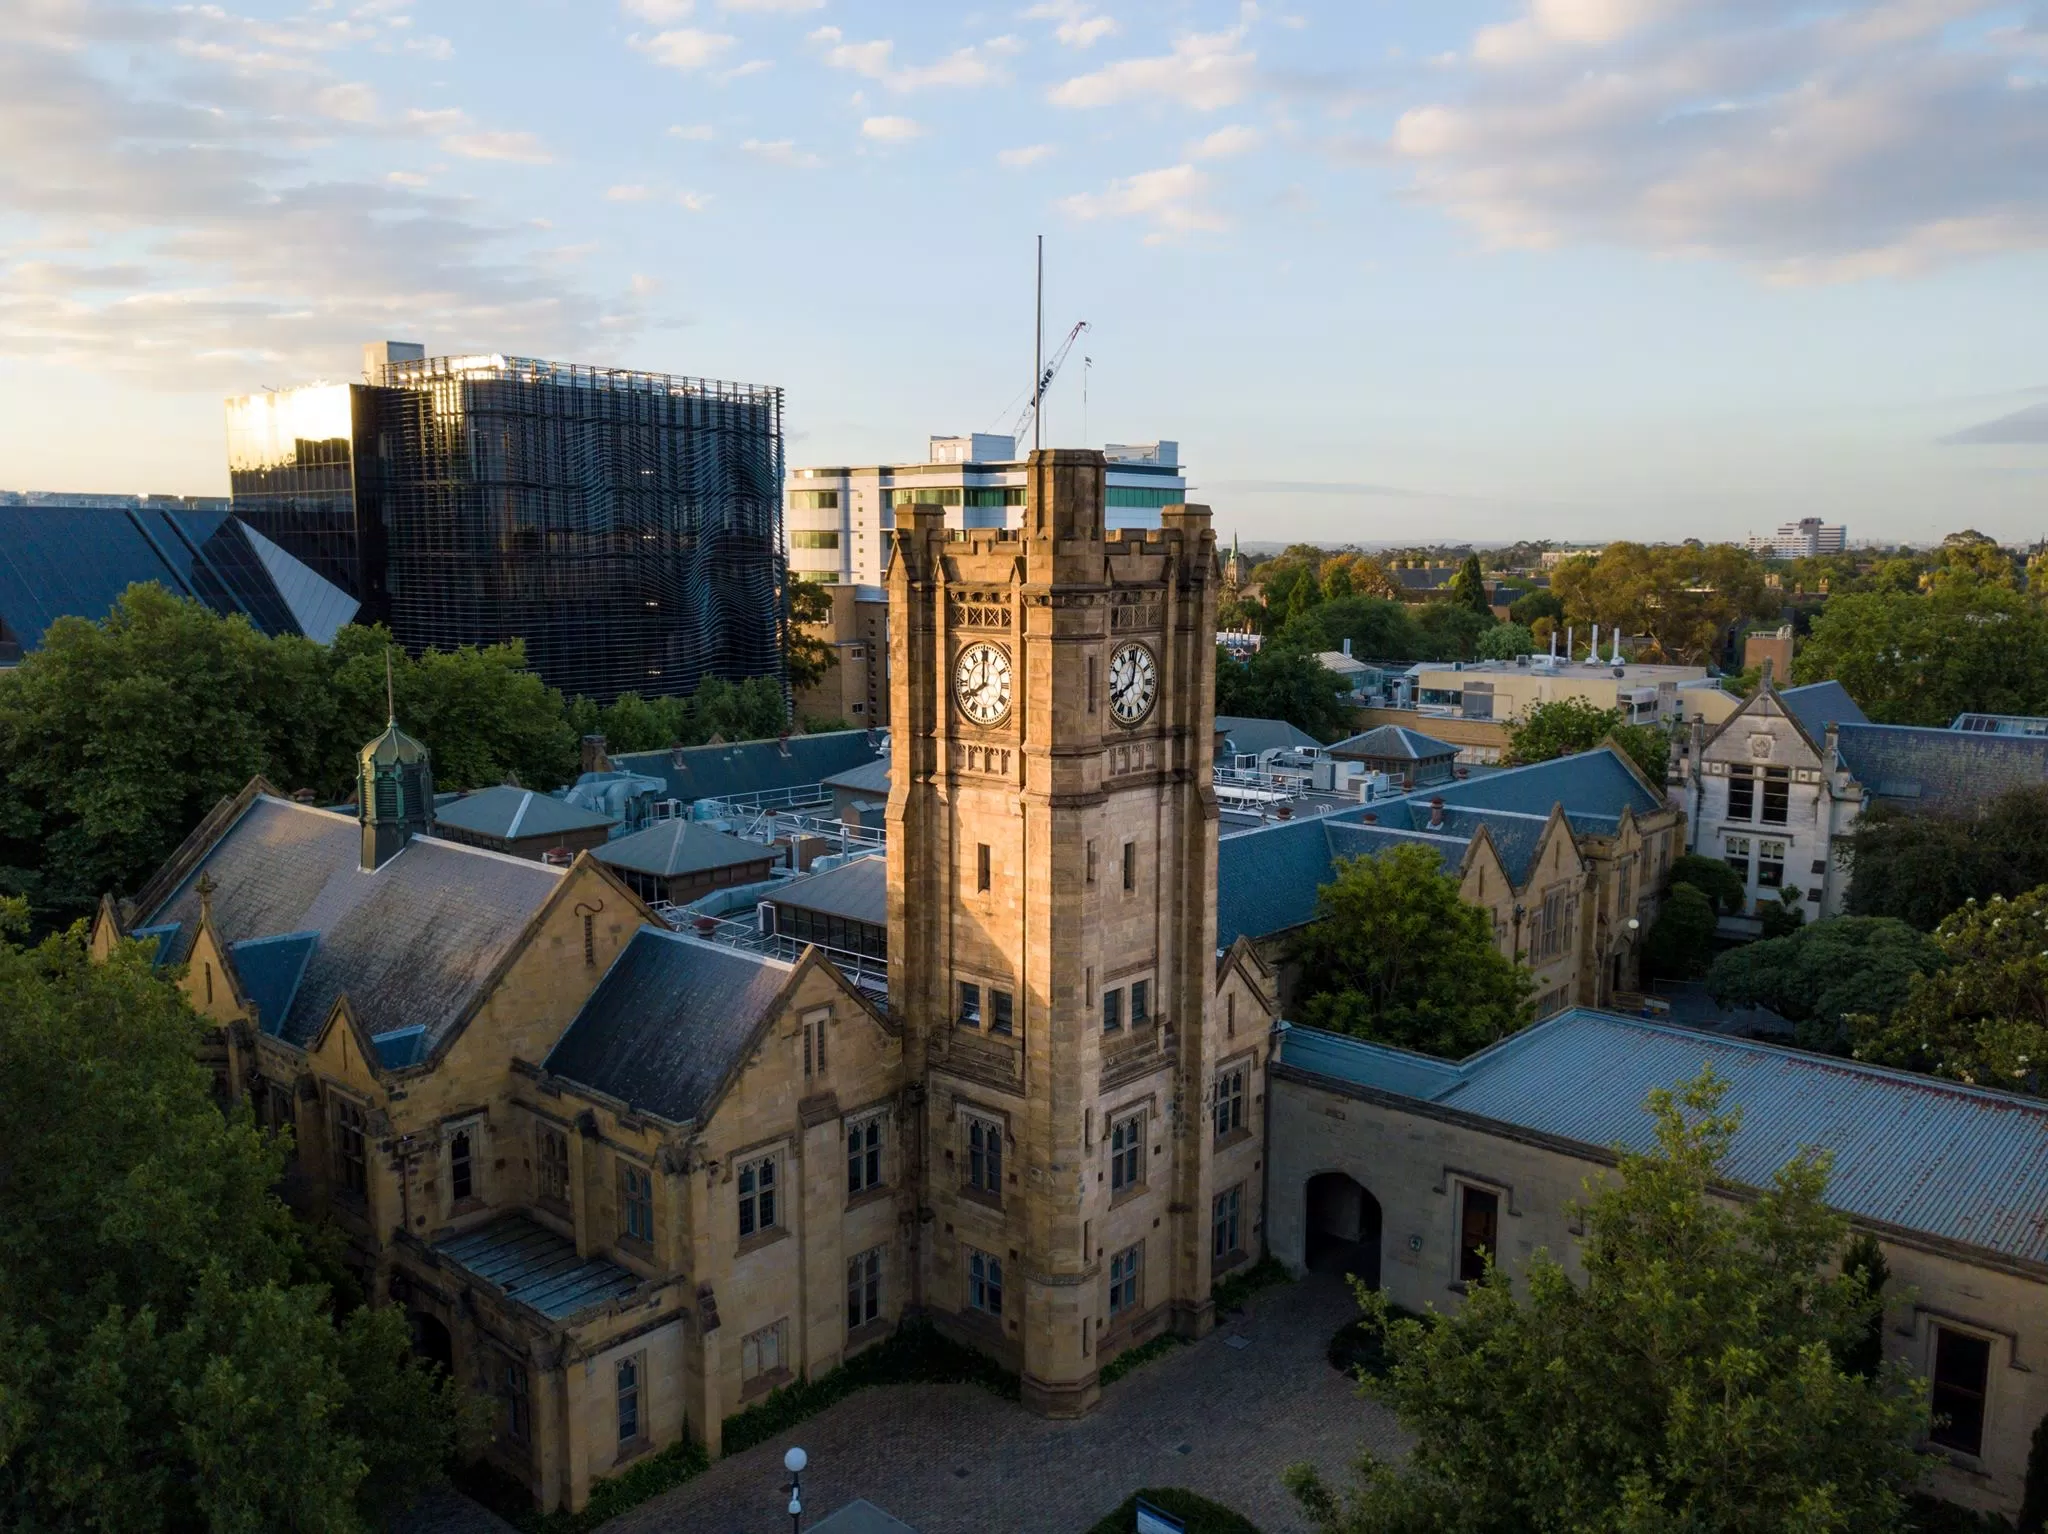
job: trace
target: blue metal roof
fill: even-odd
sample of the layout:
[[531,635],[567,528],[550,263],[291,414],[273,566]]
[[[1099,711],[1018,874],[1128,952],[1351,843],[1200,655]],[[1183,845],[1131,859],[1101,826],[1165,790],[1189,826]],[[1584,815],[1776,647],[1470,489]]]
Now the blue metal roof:
[[320,935],[315,931],[299,931],[276,936],[243,940],[229,945],[229,955],[245,997],[256,1005],[258,1028],[274,1037],[280,1034]]
[[1287,721],[1250,717],[1217,715],[1214,720],[1214,729],[1226,737],[1225,748],[1219,755],[1255,755],[1274,750],[1321,750],[1322,742]]
[[155,939],[157,944],[153,959],[153,968],[161,969],[169,963],[182,927],[181,923],[175,921],[136,928],[129,933],[130,938],[137,941]]
[[379,1062],[385,1069],[401,1069],[418,1064],[424,1057],[427,1045],[426,1031],[423,1025],[412,1025],[407,1027],[378,1034],[372,1037],[371,1042],[377,1053]]
[[1970,812],[2008,790],[2048,783],[2048,737],[1967,732],[1943,728],[1844,723],[1838,730],[1838,748],[1845,764],[1862,786],[1880,799],[1906,807],[1948,812]]
[[630,1271],[604,1258],[578,1256],[575,1244],[519,1213],[450,1237],[434,1245],[436,1254],[510,1297],[553,1319],[567,1319],[633,1292],[641,1281]]
[[1218,948],[1226,948],[1240,936],[1259,937],[1305,923],[1314,916],[1319,888],[1332,877],[1330,844],[1322,820],[1305,819],[1275,824],[1219,839],[1216,893]]
[[615,769],[660,780],[666,786],[666,795],[687,803],[703,798],[728,798],[822,783],[825,779],[875,760],[881,754],[877,737],[862,729],[768,740],[612,755]]
[[1862,724],[1868,722],[1867,717],[1838,681],[1831,680],[1795,687],[1776,689],[1777,697],[1786,710],[1800,725],[1816,745],[1822,742],[1828,724]]
[[1457,746],[1399,725],[1381,725],[1344,739],[1326,749],[1330,755],[1347,758],[1431,761],[1454,758],[1459,750]]
[[1727,1105],[1742,1112],[1725,1169],[1736,1182],[1762,1187],[1784,1163],[1818,1148],[1833,1153],[1828,1201],[1848,1214],[2036,1263],[2048,1263],[2048,1102],[1610,1013],[1574,1009],[1539,1023],[1454,1066],[1319,1030],[1291,1027],[1281,1050],[1284,1064],[1595,1147],[1650,1148],[1654,1126],[1642,1107],[1650,1089],[1692,1079],[1707,1065],[1728,1082]]
[[510,841],[614,825],[616,817],[574,805],[559,797],[513,786],[495,786],[473,792],[437,806],[434,818],[438,824]]
[[1648,788],[1612,748],[1602,748],[1427,789],[1423,797],[1440,796],[1449,804],[1476,809],[1501,809],[1546,817],[1554,805],[1562,804],[1568,813],[1586,812],[1618,816],[1625,806],[1640,816],[1664,809],[1662,796]]

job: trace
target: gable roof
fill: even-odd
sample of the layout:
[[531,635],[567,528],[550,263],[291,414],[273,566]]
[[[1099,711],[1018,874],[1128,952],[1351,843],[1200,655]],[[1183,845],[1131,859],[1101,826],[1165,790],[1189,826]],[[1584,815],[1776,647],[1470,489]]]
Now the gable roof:
[[890,763],[888,757],[878,757],[873,760],[823,779],[824,786],[886,797],[890,790]]
[[1777,697],[1789,715],[1795,719],[1813,741],[1820,743],[1829,724],[1862,724],[1868,722],[1867,717],[1838,681],[1830,680],[1777,690]]
[[1861,785],[1878,799],[1911,808],[1947,813],[1971,813],[1999,794],[2013,789],[2048,783],[2048,737],[1978,733],[1928,727],[1864,724],[1841,724],[1836,742],[1843,762]]
[[214,882],[211,906],[214,928],[230,952],[249,939],[294,935],[316,937],[287,1011],[274,1021],[276,1036],[302,1049],[315,1037],[344,991],[369,1034],[420,1025],[431,1046],[449,1034],[564,875],[538,862],[418,836],[374,873],[361,868],[361,830],[354,818],[258,793],[139,925],[176,924],[174,962],[187,958],[199,918],[198,876],[204,871]]
[[742,840],[705,823],[679,818],[659,822],[639,832],[592,849],[592,856],[611,866],[662,877],[768,861],[776,856],[774,849],[765,844]]
[[1603,745],[1592,750],[1426,789],[1425,796],[1440,796],[1450,805],[1483,810],[1494,808],[1547,817],[1553,805],[1562,804],[1568,814],[1618,815],[1628,807],[1640,817],[1666,808],[1663,797],[1651,789],[1615,746]]
[[584,809],[554,796],[511,786],[494,786],[471,793],[437,808],[435,822],[475,834],[509,841],[595,828],[616,823],[612,817]]
[[2048,1102],[1720,1035],[1585,1009],[1573,1009],[1534,1025],[1461,1063],[1439,1061],[1313,1029],[1290,1027],[1280,1051],[1284,1066],[1602,1149],[1618,1144],[1640,1151],[1653,1145],[1653,1125],[1642,1105],[1650,1089],[1690,1079],[1706,1064],[1730,1083],[1726,1103],[1742,1112],[1725,1169],[1739,1183],[1762,1188],[1781,1165],[1818,1147],[1834,1154],[1827,1200],[1848,1214],[2037,1264],[2048,1264]]
[[256,1007],[258,1028],[274,1036],[281,1032],[320,936],[311,930],[262,938],[246,939],[229,945],[228,952],[245,999]]
[[1454,757],[1460,748],[1404,726],[1381,725],[1344,739],[1327,748],[1328,754],[1341,757],[1432,761]]
[[728,798],[811,785],[877,758],[879,739],[863,729],[767,740],[611,755],[614,769],[659,780],[665,785],[666,795],[688,803],[703,798]]
[[855,858],[839,866],[785,882],[776,887],[769,898],[780,905],[866,923],[878,927],[887,927],[887,860],[885,854]]
[[1275,823],[1219,839],[1216,893],[1217,947],[1228,948],[1239,936],[1258,938],[1306,923],[1314,917],[1320,888],[1334,877],[1334,858],[1381,852],[1394,845],[1411,842],[1431,846],[1440,853],[1446,873],[1457,873],[1465,848],[1460,839],[1421,834],[1397,825],[1368,825],[1361,822],[1362,809]]
[[602,1257],[579,1257],[574,1243],[521,1214],[512,1214],[445,1238],[432,1247],[436,1255],[484,1281],[505,1296],[552,1319],[566,1319],[627,1295],[639,1287],[641,1281],[627,1269]]
[[1216,731],[1226,737],[1225,751],[1231,754],[1259,755],[1271,750],[1321,750],[1321,742],[1287,721],[1239,716],[1218,716],[1213,720]]
[[675,1124],[697,1120],[744,1057],[796,969],[791,963],[643,925],[620,953],[544,1062],[547,1071]]

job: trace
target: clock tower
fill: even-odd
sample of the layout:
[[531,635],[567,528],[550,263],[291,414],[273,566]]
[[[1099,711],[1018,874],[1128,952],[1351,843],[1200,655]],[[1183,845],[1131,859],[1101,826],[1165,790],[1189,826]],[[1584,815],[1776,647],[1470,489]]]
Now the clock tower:
[[899,506],[889,580],[892,760],[889,812],[890,1011],[902,1026],[915,1110],[905,1132],[906,1167],[918,1178],[912,1297],[943,1327],[1020,1371],[1027,1404],[1059,1416],[1091,1407],[1102,1362],[1168,1329],[1195,1336],[1210,1325],[1214,1069],[1216,808],[1211,783],[1217,558],[1206,507],[1167,507],[1159,529],[1104,532],[1105,459],[1094,451],[1033,452],[1022,529],[948,531],[941,507]]

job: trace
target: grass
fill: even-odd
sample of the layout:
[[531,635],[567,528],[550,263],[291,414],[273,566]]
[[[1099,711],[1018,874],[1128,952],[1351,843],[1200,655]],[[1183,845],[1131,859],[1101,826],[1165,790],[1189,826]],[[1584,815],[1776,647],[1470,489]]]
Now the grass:
[[1129,1534],[1135,1525],[1136,1504],[1139,1498],[1184,1522],[1186,1534],[1261,1534],[1256,1525],[1226,1506],[1186,1490],[1177,1488],[1149,1488],[1137,1492],[1092,1526],[1086,1534]]
[[1182,1343],[1182,1339],[1171,1332],[1164,1332],[1144,1344],[1123,1350],[1099,1370],[1099,1384],[1105,1388],[1139,1367],[1171,1352]]
[[[1352,1377],[1383,1377],[1392,1365],[1385,1351],[1384,1329],[1366,1318],[1361,1317],[1348,1323],[1333,1336],[1326,1353],[1330,1366]],[[1389,1305],[1389,1318],[1424,1320],[1424,1316],[1398,1306]]]
[[1268,1254],[1248,1267],[1229,1274],[1212,1286],[1212,1301],[1218,1314],[1240,1309],[1251,1295],[1263,1289],[1292,1281],[1292,1276],[1284,1266]]
[[776,1389],[754,1406],[724,1419],[724,1453],[731,1454],[769,1440],[861,1389],[890,1384],[976,1383],[1012,1401],[1020,1395],[1018,1379],[975,1350],[941,1336],[929,1323],[905,1324],[883,1342],[858,1353],[838,1367],[814,1379],[801,1379]]

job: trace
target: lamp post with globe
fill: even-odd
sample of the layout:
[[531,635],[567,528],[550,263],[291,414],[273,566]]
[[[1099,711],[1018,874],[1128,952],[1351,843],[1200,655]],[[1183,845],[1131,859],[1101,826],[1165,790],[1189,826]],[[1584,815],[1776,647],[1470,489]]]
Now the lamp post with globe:
[[808,1462],[806,1452],[800,1447],[792,1446],[785,1454],[783,1463],[790,1476],[788,1511],[792,1520],[792,1529],[800,1534],[802,1510],[801,1499],[801,1475]]

